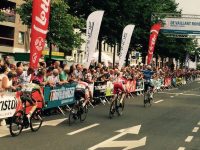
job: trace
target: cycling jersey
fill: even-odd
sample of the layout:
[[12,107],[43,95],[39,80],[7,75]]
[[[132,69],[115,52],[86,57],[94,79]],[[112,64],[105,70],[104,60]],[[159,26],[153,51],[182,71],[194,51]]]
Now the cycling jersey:
[[149,82],[151,78],[154,73],[153,71],[149,70],[144,70],[142,71],[144,75],[144,79]]
[[123,78],[119,77],[115,80],[117,81],[114,81],[113,85],[114,83],[114,89],[113,93],[116,94],[117,94],[119,90],[121,91],[125,91],[126,90],[125,85],[127,81]]
[[142,71],[144,75],[145,84],[144,85],[144,91],[146,92],[148,89],[148,87],[154,88],[154,87],[150,81],[152,77],[152,75],[155,73],[153,71],[149,70],[144,70]]
[[76,100],[80,100],[81,98],[85,98],[85,94],[88,94],[89,90],[88,83],[81,81],[79,81],[76,87],[75,94],[75,98]]

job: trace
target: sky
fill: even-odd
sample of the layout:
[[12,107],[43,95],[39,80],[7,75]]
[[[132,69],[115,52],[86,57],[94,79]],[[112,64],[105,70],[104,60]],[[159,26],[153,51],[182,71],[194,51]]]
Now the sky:
[[175,0],[178,4],[179,2],[179,8],[182,9],[182,14],[187,14],[200,15],[200,0]]
[[[196,15],[200,15],[200,0],[175,0],[177,4],[178,2],[179,4],[178,8],[181,9],[182,9],[182,14],[189,14]],[[200,48],[200,39],[198,39],[198,44]]]

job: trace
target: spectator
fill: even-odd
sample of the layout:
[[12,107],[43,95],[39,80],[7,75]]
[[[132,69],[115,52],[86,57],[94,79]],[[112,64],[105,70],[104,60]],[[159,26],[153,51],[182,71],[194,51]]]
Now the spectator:
[[45,86],[46,84],[46,77],[45,79],[46,72],[45,74],[46,70],[42,68],[39,68],[38,71],[37,75],[35,76],[32,82],[40,85]]
[[4,66],[5,64],[7,68],[8,67],[9,72],[10,70],[10,60],[9,56],[5,55],[7,56],[2,57],[4,58]]
[[21,85],[22,84],[26,84],[31,82],[33,78],[34,69],[29,67],[27,71],[23,71],[23,72],[19,77]]
[[23,68],[23,63],[21,62],[17,62],[16,65],[17,69],[19,67]]
[[46,66],[46,62],[42,61],[44,62],[41,62],[39,63],[41,68],[46,68],[47,64]]
[[6,66],[2,66],[2,68],[0,76],[0,87],[1,91],[6,91],[10,89],[11,87],[12,89],[12,76],[9,76],[10,78],[9,80],[8,76],[9,71],[8,68]]
[[60,84],[59,74],[59,70],[58,69],[54,69],[53,72],[53,74],[47,78],[47,84],[49,84],[51,86],[56,86],[56,84]]
[[67,65],[65,65],[63,70],[61,70],[59,76],[61,82],[62,80],[62,83],[67,83],[69,70]]
[[55,69],[60,69],[60,62],[59,61],[55,61],[54,66]]
[[83,74],[82,73],[83,69],[81,65],[82,64],[77,64],[76,67],[76,69],[74,73],[75,73],[75,77],[79,79],[83,79]]

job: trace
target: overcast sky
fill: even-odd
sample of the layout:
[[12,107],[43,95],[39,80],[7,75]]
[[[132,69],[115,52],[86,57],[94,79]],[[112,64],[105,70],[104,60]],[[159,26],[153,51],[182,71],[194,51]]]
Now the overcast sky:
[[[175,0],[178,4],[179,2],[179,8],[182,9],[182,14],[189,14],[196,15],[200,15],[200,0]],[[198,45],[200,46],[200,39],[198,39],[198,43],[199,43]]]
[[175,0],[178,4],[179,2],[179,8],[183,10],[182,13],[183,14],[195,14],[193,15],[197,14],[195,15],[200,15],[200,0]]

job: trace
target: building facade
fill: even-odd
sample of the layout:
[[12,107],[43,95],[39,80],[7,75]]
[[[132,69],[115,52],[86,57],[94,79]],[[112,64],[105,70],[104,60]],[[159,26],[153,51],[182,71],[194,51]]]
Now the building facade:
[[27,53],[29,50],[29,42],[30,36],[29,38],[30,33],[28,32],[30,32],[26,25],[23,25],[19,15],[17,14],[16,13],[15,9],[20,6],[23,2],[23,0],[8,0],[7,2],[1,1],[0,2],[0,11],[4,13],[5,15],[5,21],[1,22],[0,23],[0,53],[7,53],[11,55],[13,55],[16,53]]

